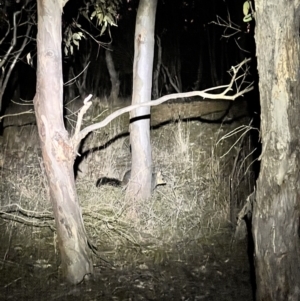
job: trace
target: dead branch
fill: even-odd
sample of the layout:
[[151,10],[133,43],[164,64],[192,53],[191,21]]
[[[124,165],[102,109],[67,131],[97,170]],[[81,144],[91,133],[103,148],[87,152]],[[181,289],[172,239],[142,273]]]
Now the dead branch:
[[[143,103],[133,105],[117,110],[107,117],[102,121],[91,125],[78,132],[71,138],[74,149],[74,153],[77,153],[77,150],[82,139],[84,139],[89,133],[105,126],[113,120],[123,114],[131,111],[138,108],[146,106],[155,106],[163,103],[169,100],[173,99],[191,97],[195,96],[199,96],[205,99],[214,99],[231,100],[233,101],[237,98],[253,90],[253,82],[247,84],[245,88],[242,89],[242,84],[245,83],[244,79],[247,74],[243,74],[241,83],[236,85],[237,90],[235,94],[231,95],[226,94],[233,90],[233,86],[240,77],[238,74],[239,70],[246,66],[251,59],[249,58],[244,60],[239,64],[231,68],[232,78],[229,84],[211,88],[207,89],[203,91],[194,91],[190,92],[178,93],[166,95],[155,100]],[[207,92],[212,91],[220,88],[225,90],[223,92],[218,94],[213,94]],[[82,116],[80,121],[79,118],[77,122],[81,124]],[[86,111],[83,106],[82,110]]]
[[22,103],[15,101],[12,99],[10,101],[15,104],[22,106],[22,105],[25,106],[32,105],[33,107],[33,101],[31,100],[25,100],[21,98],[19,99],[24,103]]
[[55,231],[55,228],[54,217],[52,222],[37,220],[30,218],[24,218],[24,217],[9,213],[4,213],[4,214],[0,212],[0,216],[4,219],[9,220],[20,223],[25,225],[37,227],[48,227],[53,231]]
[[29,210],[23,209],[20,205],[16,204],[10,204],[0,208],[0,214],[1,218],[21,223],[26,225],[38,227],[48,227],[53,231],[55,231],[54,221],[53,214],[52,215],[50,211],[42,212],[37,212]]
[[35,112],[31,109],[29,110],[24,112],[12,114],[8,114],[1,116],[0,117],[0,121],[1,123],[2,119],[9,117],[10,117],[26,114],[33,113]]
[[[214,24],[218,26],[223,27],[225,28],[222,36],[223,38],[227,38],[228,39],[242,32],[242,30],[239,25],[231,21],[230,15],[228,12],[228,21],[225,20],[219,16],[217,16],[217,21],[213,21],[208,24]],[[242,48],[239,43],[238,40],[240,37],[236,38],[233,39],[240,50],[246,53],[250,53],[250,51],[248,51]],[[227,31],[232,31],[229,33],[227,33]]]
[[89,61],[84,68],[79,74],[75,76],[74,72],[72,69],[73,77],[73,78],[68,81],[64,83],[64,86],[68,86],[74,84],[72,83],[76,82],[77,78],[79,78],[82,74],[86,73],[87,68],[89,67],[90,61]]
[[169,79],[170,83],[177,93],[181,93],[180,89],[179,88],[175,83],[172,78],[170,73],[167,67],[163,64],[162,65],[163,69],[166,73],[166,74]]
[[[228,21],[225,20],[219,16],[217,16],[217,21],[213,21],[208,24],[213,24],[217,25],[221,27],[225,27],[222,37],[225,38],[229,38],[241,32],[242,32],[240,26],[235,23],[231,21],[229,12],[228,15]],[[228,29],[232,31],[232,33],[227,33]]]
[[77,136],[79,132],[81,127],[83,117],[86,112],[92,104],[92,103],[93,102],[89,101],[92,97],[91,93],[90,95],[85,98],[84,102],[84,106],[80,109],[77,120],[75,131],[74,135]]

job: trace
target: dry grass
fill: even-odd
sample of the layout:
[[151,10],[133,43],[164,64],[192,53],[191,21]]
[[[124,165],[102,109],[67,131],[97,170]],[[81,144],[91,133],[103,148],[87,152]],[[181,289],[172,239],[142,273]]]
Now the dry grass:
[[[167,184],[156,189],[151,199],[146,202],[132,203],[125,199],[125,192],[121,187],[102,186],[98,188],[95,185],[97,179],[102,176],[121,179],[125,171],[130,168],[130,156],[128,136],[124,135],[117,139],[113,138],[124,132],[122,123],[117,120],[98,133],[94,133],[87,138],[82,148],[84,155],[78,166],[77,190],[87,231],[90,237],[102,253],[124,256],[124,249],[128,250],[126,254],[134,259],[136,254],[133,249],[150,254],[157,263],[163,261],[167,254],[177,244],[199,239],[217,233],[219,229],[228,225],[230,213],[230,177],[234,168],[246,172],[250,160],[245,153],[237,165],[233,159],[238,153],[232,146],[239,138],[235,136],[226,137],[226,133],[234,129],[236,125],[226,126],[201,124],[197,122],[176,122],[152,131],[153,160],[155,169],[162,171]],[[39,153],[29,150],[21,154],[8,153],[2,148],[0,158],[2,168],[0,175],[1,206],[16,203],[25,209],[51,214],[46,181]],[[133,218],[131,214],[133,208],[137,214]],[[16,161],[14,156],[19,156]]]

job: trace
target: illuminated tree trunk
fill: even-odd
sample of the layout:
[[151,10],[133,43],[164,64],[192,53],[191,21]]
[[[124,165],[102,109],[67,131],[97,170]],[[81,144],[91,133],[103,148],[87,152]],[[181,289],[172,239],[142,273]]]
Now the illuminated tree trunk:
[[[153,62],[154,50],[154,29],[157,0],[148,1],[146,0],[140,0],[137,15],[135,33],[135,48],[133,74],[133,89],[132,104],[136,104],[152,100],[151,99]],[[143,107],[131,112],[130,117],[131,121],[130,130],[130,138],[132,157],[132,165],[131,180],[127,189],[127,197],[138,199],[148,199],[151,195],[152,165],[150,138],[150,107]]]
[[73,164],[75,156],[74,151],[63,122],[63,82],[62,78],[61,35],[61,21],[62,5],[60,1],[38,0],[38,24],[37,47],[37,78],[36,95],[34,99],[34,104],[40,140],[43,159],[48,180],[50,195],[56,223],[59,249],[61,257],[61,264],[64,275],[68,281],[75,284],[81,281],[86,274],[92,273],[92,265],[80,208],[77,198],[74,179]]
[[254,205],[253,220],[253,232],[255,247],[255,260],[257,287],[257,301],[275,301],[300,300],[300,242],[299,238],[300,196],[299,168],[300,164],[300,141],[299,137],[300,121],[300,71],[299,57],[300,53],[299,32],[299,0],[292,1],[280,0],[256,0],[256,38],[261,106],[261,128],[262,144],[261,169],[257,185],[256,201]]

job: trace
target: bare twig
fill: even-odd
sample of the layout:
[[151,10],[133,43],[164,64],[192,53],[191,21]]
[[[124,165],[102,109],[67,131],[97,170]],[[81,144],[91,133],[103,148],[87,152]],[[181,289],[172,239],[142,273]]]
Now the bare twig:
[[[230,15],[228,12],[228,21],[225,20],[219,16],[217,16],[217,21],[213,21],[208,24],[214,24],[225,28],[222,36],[223,38],[227,38],[228,39],[242,32],[242,30],[240,26],[233,22],[232,21],[230,17]],[[236,38],[234,40],[239,49],[244,52],[249,53],[251,52],[242,48],[239,43],[238,40],[240,37]],[[229,33],[227,33],[227,31],[232,31]]]
[[77,81],[75,80],[82,75],[80,74],[83,74],[86,70],[88,67],[90,63],[89,61],[87,64],[81,72],[76,76],[75,76],[73,72],[73,75],[74,77],[65,83],[64,82],[64,86],[67,86],[72,84]]
[[89,101],[92,97],[91,93],[90,95],[85,98],[84,102],[84,106],[81,108],[79,113],[78,116],[77,122],[75,130],[74,135],[78,135],[79,132],[81,127],[83,117],[86,112],[92,104],[92,103],[93,102]]
[[240,46],[237,40],[238,39],[234,39],[235,42],[238,48],[242,51],[247,53],[251,53],[251,52],[246,50]]
[[26,100],[19,98],[25,103],[22,103],[15,101],[12,99],[11,100],[12,103],[22,106],[22,105],[25,106],[32,105],[33,107],[33,103],[32,100]]
[[25,209],[20,206],[20,205],[16,203],[11,203],[13,204],[10,204],[0,207],[0,214],[7,214],[17,212],[22,214],[23,216],[30,217],[38,219],[48,219],[53,220],[53,216],[52,212],[48,211],[42,212],[38,212],[30,210]]
[[[225,38],[229,38],[241,32],[242,32],[240,26],[235,23],[231,21],[229,12],[228,15],[228,21],[225,20],[219,16],[217,16],[217,21],[213,21],[208,24],[215,24],[222,27],[225,27],[222,37]],[[228,30],[232,30],[232,33],[227,33]]]
[[163,63],[162,66],[167,75],[172,86],[175,90],[177,93],[181,93],[180,89],[178,87],[174,82],[168,69]]

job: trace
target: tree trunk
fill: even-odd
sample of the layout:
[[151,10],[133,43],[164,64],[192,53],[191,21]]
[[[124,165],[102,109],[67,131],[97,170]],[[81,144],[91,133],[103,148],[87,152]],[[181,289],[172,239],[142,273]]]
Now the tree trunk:
[[113,104],[117,101],[119,95],[120,87],[120,83],[118,74],[115,68],[115,67],[112,55],[111,52],[113,51],[110,49],[106,49],[105,52],[105,58],[108,71],[110,76],[111,86],[111,90],[109,98],[109,103],[110,101],[112,105]]
[[[137,14],[135,34],[135,48],[133,74],[133,89],[132,104],[136,104],[149,101],[151,100],[152,77],[154,48],[154,29],[157,0],[150,1],[144,0],[140,0]],[[127,193],[127,197],[139,199],[148,199],[151,195],[152,163],[150,137],[150,107],[143,107],[133,111],[130,115],[131,120],[130,131],[130,138],[132,157],[132,165],[131,180],[128,186]]]
[[299,1],[273,0],[256,0],[256,38],[261,106],[261,132],[263,149],[261,157],[261,169],[257,185],[256,201],[253,210],[253,232],[255,247],[255,258],[257,289],[257,301],[286,300],[300,300],[300,243],[299,239],[300,193],[299,173],[300,159],[299,127],[300,121],[300,88],[299,81],[300,77],[299,52]]
[[38,24],[37,47],[37,80],[36,95],[34,99],[34,104],[42,152],[46,172],[50,191],[50,195],[56,222],[59,250],[60,248],[62,272],[68,281],[75,284],[81,281],[85,275],[92,273],[92,265],[87,240],[80,209],[76,194],[73,164],[75,156],[72,145],[64,126],[63,117],[63,88],[62,73],[61,40],[61,17],[62,9],[59,1],[38,0]]
[[161,41],[159,37],[159,36],[156,37],[157,43],[157,60],[155,70],[153,74],[153,99],[155,99],[159,98],[160,94],[159,83],[159,78],[161,69],[162,59],[162,52]]

